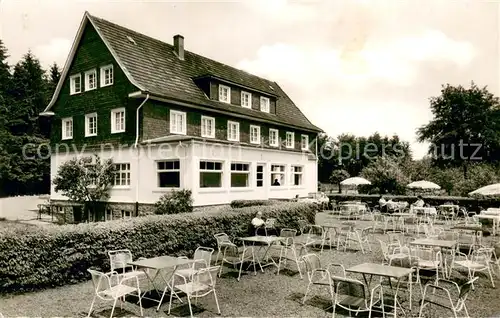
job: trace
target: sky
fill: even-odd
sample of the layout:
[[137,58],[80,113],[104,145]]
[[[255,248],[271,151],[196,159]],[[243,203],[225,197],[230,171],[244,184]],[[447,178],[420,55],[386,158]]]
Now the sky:
[[416,142],[416,129],[432,120],[428,98],[439,95],[442,84],[468,85],[473,81],[499,95],[499,3],[494,1],[420,0],[320,0],[298,1],[276,0],[206,1],[56,0],[0,0],[0,36],[10,53],[9,63],[14,64],[30,49],[47,69],[54,61],[63,66],[85,11],[171,44],[176,33],[185,36],[185,49],[277,82],[311,121],[332,136],[349,133],[359,136],[368,136],[376,132],[390,136],[396,134],[410,143],[416,159],[425,155],[427,145]]

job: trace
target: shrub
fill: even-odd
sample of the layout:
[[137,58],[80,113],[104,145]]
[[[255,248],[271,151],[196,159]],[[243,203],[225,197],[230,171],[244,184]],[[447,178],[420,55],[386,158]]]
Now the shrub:
[[173,214],[189,212],[193,212],[193,200],[191,196],[192,193],[191,190],[183,189],[181,190],[172,190],[171,192],[164,195],[155,203],[155,214]]
[[86,270],[91,267],[104,271],[109,271],[108,250],[130,249],[135,258],[142,257],[152,257],[162,255],[191,255],[198,246],[217,247],[213,234],[224,232],[232,237],[247,236],[250,229],[250,223],[257,211],[261,211],[266,218],[272,217],[277,219],[277,228],[299,228],[298,221],[301,217],[313,223],[315,215],[314,206],[306,203],[290,203],[292,202],[262,207],[249,207],[220,212],[212,212],[208,211],[169,215],[159,215],[106,222],[30,228],[29,230],[18,230],[10,229],[0,232],[0,292],[22,291],[79,282],[90,278]]
[[230,204],[231,208],[239,208],[255,206],[265,206],[274,204],[274,202],[269,200],[233,200]]

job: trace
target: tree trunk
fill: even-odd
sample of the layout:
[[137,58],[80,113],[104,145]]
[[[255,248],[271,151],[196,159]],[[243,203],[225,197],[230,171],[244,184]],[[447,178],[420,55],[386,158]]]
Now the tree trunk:
[[468,171],[467,162],[464,162],[463,165],[463,171],[464,179],[467,179],[467,173]]
[[342,193],[341,190],[341,185],[339,181],[338,186],[338,193],[341,194]]

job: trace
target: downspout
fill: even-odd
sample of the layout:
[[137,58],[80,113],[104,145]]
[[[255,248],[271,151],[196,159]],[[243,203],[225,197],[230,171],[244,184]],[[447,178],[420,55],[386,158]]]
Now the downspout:
[[139,137],[140,121],[139,116],[139,112],[140,110],[150,97],[150,96],[149,92],[146,96],[146,97],[143,102],[139,105],[136,111],[136,137],[134,145],[134,148],[137,148]]
[[139,137],[140,133],[140,118],[139,116],[140,110],[143,106],[148,100],[150,96],[149,92],[143,101],[138,107],[136,110],[136,137],[134,145],[134,148],[137,149],[136,165],[136,169],[137,173],[136,177],[135,198],[136,196],[135,209],[135,215],[139,217],[139,182],[140,170],[139,172],[140,166],[140,149],[138,146]]

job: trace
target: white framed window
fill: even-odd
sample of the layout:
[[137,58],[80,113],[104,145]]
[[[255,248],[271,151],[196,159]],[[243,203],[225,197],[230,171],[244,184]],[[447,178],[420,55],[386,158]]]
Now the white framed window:
[[259,187],[263,187],[264,179],[264,167],[262,164],[258,164],[256,168],[256,186]]
[[294,133],[292,132],[286,132],[286,148],[294,148]]
[[114,178],[112,184],[114,186],[130,186],[130,181],[131,177],[130,172],[130,163],[118,163],[114,164],[115,169],[114,174]]
[[304,150],[309,150],[309,136],[307,135],[301,135],[301,149]]
[[116,133],[125,132],[125,108],[117,108],[119,109],[115,109],[111,110],[111,133]]
[[226,103],[230,103],[231,101],[231,91],[230,87],[220,84],[219,85],[219,101]]
[[73,137],[73,118],[71,117],[67,117],[69,118],[63,118],[62,121],[62,140],[72,139]]
[[180,188],[180,160],[166,160],[164,161],[156,161],[157,177],[157,184],[158,188]]
[[170,133],[175,134],[181,134],[185,135],[186,133],[186,114],[187,113],[173,110],[170,110]]
[[274,164],[272,165],[271,166],[271,185],[274,186],[284,186],[285,182],[285,166],[283,165],[278,165]]
[[222,162],[210,161],[200,161],[199,169],[200,173],[200,188],[222,188],[223,173],[222,166],[223,168]]
[[215,138],[215,118],[206,116],[201,116],[201,135],[202,137],[211,138]]
[[128,210],[121,210],[122,218],[125,219],[131,219],[132,217],[132,212]]
[[249,181],[250,165],[247,163],[231,163],[231,187],[249,187]]
[[85,135],[86,137],[95,136],[97,135],[97,115],[96,113],[92,113],[90,114],[86,114],[85,117]]
[[252,102],[252,97],[251,93],[243,91],[241,93],[241,106],[245,108],[251,108]]
[[239,130],[239,124],[238,122],[228,121],[227,126],[227,140],[232,141],[239,141],[240,137],[238,136],[240,135]]
[[269,145],[273,147],[278,147],[279,140],[279,131],[276,129],[269,129]]
[[260,109],[261,111],[269,113],[270,111],[270,99],[266,97],[262,97],[261,95],[260,100]]
[[97,73],[95,69],[85,72],[85,91],[88,91],[93,90],[97,88]]
[[303,172],[303,166],[291,166],[291,175],[290,173],[291,178],[290,183],[295,186],[301,186],[302,184],[303,176],[302,178]]
[[81,74],[76,74],[71,76],[70,77],[70,95],[81,93],[82,89],[81,76]]
[[250,143],[255,144],[260,144],[261,142],[260,126],[250,125]]
[[102,87],[109,86],[113,84],[113,75],[114,77],[113,69],[113,65],[107,65],[100,68],[100,86]]

